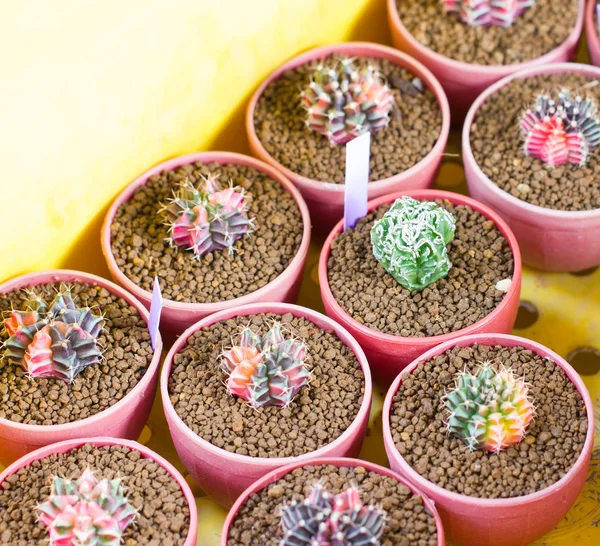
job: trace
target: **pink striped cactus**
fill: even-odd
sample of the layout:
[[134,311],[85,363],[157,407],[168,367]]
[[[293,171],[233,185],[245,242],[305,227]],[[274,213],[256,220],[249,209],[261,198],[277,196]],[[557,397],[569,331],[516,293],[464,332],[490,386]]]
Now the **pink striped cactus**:
[[387,126],[390,120],[390,112],[393,106],[393,96],[379,73],[371,66],[357,70],[352,63],[352,59],[343,59],[336,68],[321,65],[317,68],[308,87],[301,94],[302,107],[307,111],[306,125],[312,130],[327,137],[332,144],[343,144],[369,131],[376,132]]
[[103,317],[93,313],[91,309],[77,307],[69,289],[63,287],[49,306],[38,296],[31,293],[24,310],[13,310],[5,319],[3,323],[5,334],[8,338],[3,345],[3,359],[20,366],[33,378],[58,378],[70,383],[80,373],[89,366],[98,363],[102,356],[97,340],[102,329]]
[[283,536],[280,546],[380,546],[387,516],[385,511],[374,506],[363,506],[357,487],[353,485],[341,494],[333,495],[325,490],[321,483],[316,483],[309,496],[302,502],[293,501],[281,509],[281,523],[283,530]]
[[253,409],[271,405],[285,407],[289,405],[302,387],[309,383],[310,373],[305,364],[306,355],[305,344],[292,338],[284,338],[280,323],[275,323],[269,331],[262,336],[257,335],[249,328],[245,328],[241,334],[239,344],[222,353],[221,359],[224,370],[228,373],[227,387],[230,393],[247,401]]
[[521,131],[524,141],[524,150],[525,154],[539,159],[550,166],[554,166],[569,163],[579,165],[587,164],[590,152],[600,143],[600,122],[596,105],[591,99],[577,95],[573,97],[568,90],[560,90],[553,99],[553,94],[547,93],[538,96],[535,105],[524,113],[521,120]]
[[49,498],[38,506],[39,520],[47,529],[51,545],[57,546],[119,546],[125,529],[133,520],[137,512],[127,500],[120,479],[106,480],[97,480],[90,469],[86,469],[76,482],[58,477],[54,478]]
[[200,187],[196,187],[187,179],[177,188],[172,199],[160,209],[169,228],[169,242],[173,245],[185,248],[193,252],[196,259],[209,252],[227,249],[233,253],[233,244],[245,235],[249,233],[252,221],[247,216],[247,198],[243,191],[232,186],[219,190],[215,176],[208,176],[202,180]]
[[444,8],[447,13],[453,13],[458,15],[462,21],[471,26],[496,26],[507,27],[511,26],[518,17],[527,9],[535,5],[536,0],[441,0]]

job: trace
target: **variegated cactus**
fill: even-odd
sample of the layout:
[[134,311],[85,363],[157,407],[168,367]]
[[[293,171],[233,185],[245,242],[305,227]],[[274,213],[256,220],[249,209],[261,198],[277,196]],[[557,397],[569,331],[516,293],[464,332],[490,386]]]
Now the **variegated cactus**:
[[488,26],[492,25],[504,27],[508,27],[512,25],[519,16],[527,9],[535,5],[536,0],[441,0],[446,13],[450,13],[458,15],[462,21],[471,26]]
[[554,166],[567,163],[582,165],[587,163],[590,153],[600,142],[600,121],[597,108],[592,99],[577,95],[573,96],[568,90],[562,90],[555,94],[547,93],[538,96],[534,106],[524,113],[521,120],[521,131],[524,142],[524,148],[525,154],[539,159],[550,166]]
[[306,125],[312,130],[327,137],[332,144],[343,144],[366,132],[376,132],[387,126],[390,120],[390,112],[393,106],[393,96],[379,73],[371,66],[361,69],[354,68],[352,59],[345,59],[340,61],[336,68],[320,65],[313,74],[310,84],[301,94],[302,105],[307,112]]
[[4,343],[3,358],[9,362],[21,366],[33,378],[57,378],[70,382],[87,367],[101,361],[102,354],[98,344],[98,337],[102,329],[103,321],[102,316],[94,314],[90,308],[78,308],[69,289],[64,287],[56,296],[49,306],[38,296],[31,292],[25,310],[13,310],[3,323],[7,339]]
[[275,323],[267,333],[262,336],[257,335],[248,327],[243,329],[238,344],[223,352],[221,356],[222,366],[228,375],[227,386],[230,393],[246,400],[251,407],[256,408],[272,405],[283,407],[288,406],[303,386],[307,385],[310,379],[310,373],[305,363],[306,355],[305,345],[301,341],[291,338],[285,338],[280,323]]
[[359,492],[355,485],[340,494],[332,495],[318,482],[313,488],[309,496],[302,502],[293,501],[281,509],[281,521],[283,536],[279,546],[380,546],[387,515],[385,511],[372,505],[366,506],[361,502]]
[[528,387],[524,381],[516,377],[510,369],[501,368],[498,372],[488,363],[484,363],[476,375],[466,372],[459,373],[454,389],[447,394],[445,404],[449,414],[447,424],[449,432],[463,439],[470,450],[481,449],[490,452],[496,453],[521,441],[534,414],[534,407],[528,396]]
[[173,198],[160,209],[169,227],[169,243],[191,251],[197,259],[209,252],[227,249],[232,253],[234,243],[250,232],[252,221],[247,216],[248,200],[243,190],[232,186],[222,189],[218,188],[216,177],[208,176],[203,179],[199,187],[194,186],[188,179],[184,180],[175,191]]
[[59,546],[119,546],[125,529],[133,520],[137,512],[127,500],[120,479],[106,480],[97,480],[90,469],[86,469],[76,482],[58,477],[54,478],[49,498],[38,506],[39,520],[47,529],[51,545]]

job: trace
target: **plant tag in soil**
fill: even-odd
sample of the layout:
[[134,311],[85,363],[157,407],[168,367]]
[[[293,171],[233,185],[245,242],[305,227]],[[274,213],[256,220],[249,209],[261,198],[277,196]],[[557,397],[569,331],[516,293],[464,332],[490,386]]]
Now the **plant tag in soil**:
[[370,150],[370,131],[346,143],[346,150],[345,191],[344,215],[344,230],[355,225],[358,220],[367,214],[368,190]]
[[159,331],[160,319],[163,302],[158,277],[155,277],[154,281],[151,304],[148,326],[151,339],[152,350],[156,349],[156,343],[159,336]]

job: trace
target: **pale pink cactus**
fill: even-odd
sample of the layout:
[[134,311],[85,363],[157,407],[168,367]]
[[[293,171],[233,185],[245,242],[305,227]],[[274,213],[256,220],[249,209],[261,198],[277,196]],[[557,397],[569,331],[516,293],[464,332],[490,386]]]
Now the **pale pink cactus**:
[[542,94],[537,97],[535,105],[523,114],[520,127],[524,142],[524,154],[540,159],[550,166],[554,166],[569,163],[579,165],[586,164],[590,153],[600,142],[600,122],[598,118],[596,105],[591,99],[579,96],[572,96],[568,90],[561,90],[554,98],[550,93]]
[[471,26],[488,26],[492,25],[504,27],[508,27],[512,25],[517,18],[527,9],[535,5],[536,0],[441,0],[444,8],[447,13],[453,13],[459,15],[462,21]]
[[123,531],[133,520],[137,512],[128,502],[124,495],[120,479],[98,481],[87,468],[76,482],[57,477],[54,478],[50,495],[46,502],[38,506],[39,521],[46,526],[51,544],[58,546],[120,546]]
[[228,374],[227,386],[230,393],[247,401],[251,407],[256,408],[271,405],[283,407],[289,405],[301,388],[309,383],[310,373],[305,365],[306,353],[304,344],[294,339],[286,339],[283,335],[280,324],[276,323],[263,337],[254,334],[248,327],[242,331],[239,344],[226,351],[221,355],[223,367]]
[[247,198],[243,191],[238,188],[230,187],[218,191],[215,176],[204,177],[199,189],[188,180],[183,181],[175,192],[173,198],[160,209],[169,227],[169,243],[192,251],[197,259],[209,252],[226,249],[233,251],[233,244],[243,236],[249,233],[251,222],[247,215]]

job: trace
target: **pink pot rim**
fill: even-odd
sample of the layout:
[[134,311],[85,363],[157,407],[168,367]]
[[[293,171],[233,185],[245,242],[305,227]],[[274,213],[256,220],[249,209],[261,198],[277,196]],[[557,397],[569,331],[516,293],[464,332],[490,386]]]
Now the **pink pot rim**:
[[305,466],[316,466],[333,465],[339,468],[360,466],[372,472],[389,477],[406,486],[415,494],[421,496],[424,505],[434,517],[436,523],[437,539],[438,546],[443,546],[445,542],[444,530],[441,519],[433,501],[421,490],[397,473],[388,468],[369,462],[353,458],[325,457],[323,458],[316,458],[309,461],[298,461],[272,471],[256,481],[243,492],[231,508],[224,523],[221,538],[221,546],[227,546],[227,539],[232,524],[240,508],[248,499],[252,495],[296,469]]
[[589,0],[586,6],[585,15],[585,25],[588,48],[592,50],[600,50],[600,38],[598,33],[599,31],[594,19],[595,12],[596,0]]
[[184,546],[192,546],[196,542],[191,540],[197,533],[197,510],[194,495],[184,478],[174,466],[161,456],[145,446],[134,441],[108,437],[96,437],[94,438],[81,438],[63,441],[45,446],[25,455],[6,468],[0,475],[0,484],[8,477],[22,468],[29,466],[34,462],[56,453],[67,453],[86,444],[92,444],[97,447],[110,446],[122,446],[137,451],[147,458],[151,459],[168,472],[181,488],[189,508],[190,514],[190,524]]
[[[548,348],[534,341],[521,337],[508,334],[473,334],[443,343],[431,349],[416,359],[396,377],[385,398],[382,415],[384,440],[386,451],[393,450],[398,455],[403,475],[419,488],[448,503],[458,503],[472,507],[503,508],[544,499],[554,494],[586,463],[586,453],[591,453],[594,440],[594,410],[590,395],[582,379],[566,360]],[[535,493],[506,499],[495,499],[479,498],[451,492],[435,484],[418,474],[405,460],[398,451],[394,443],[391,430],[390,419],[393,400],[403,378],[414,371],[419,365],[456,346],[471,346],[476,343],[486,345],[522,346],[545,358],[549,358],[564,371],[583,399],[588,419],[588,428],[585,442],[580,455],[575,463],[559,481]]]
[[524,69],[547,62],[552,59],[555,51],[562,47],[575,47],[583,29],[585,5],[585,0],[578,0],[579,8],[575,25],[565,41],[543,55],[529,61],[504,65],[487,65],[473,64],[459,61],[443,55],[424,45],[411,34],[401,21],[396,4],[396,0],[387,0],[388,10],[388,17],[390,24],[398,30],[413,49],[419,49],[422,54],[427,57],[429,62],[444,64],[456,72],[468,71],[477,75],[485,77],[500,76],[517,70]]
[[147,178],[166,170],[173,170],[177,167],[199,161],[203,163],[216,162],[223,164],[236,164],[249,166],[263,172],[270,178],[281,184],[286,191],[292,195],[300,210],[303,224],[303,231],[301,243],[295,255],[289,264],[275,279],[259,289],[234,299],[210,303],[200,303],[178,302],[164,298],[164,308],[184,312],[213,313],[227,307],[239,306],[267,294],[276,286],[286,283],[303,261],[309,247],[311,230],[311,222],[308,208],[298,189],[281,173],[269,165],[253,157],[231,152],[210,151],[185,154],[160,163],[141,174],[118,195],[110,207],[103,224],[101,232],[101,242],[102,250],[111,273],[120,284],[142,301],[151,299],[151,293],[135,284],[119,269],[111,248],[111,227],[119,207],[130,199],[136,190],[146,184]]
[[246,112],[246,127],[251,146],[261,160],[275,167],[290,179],[296,181],[299,185],[321,192],[335,194],[344,192],[344,184],[337,184],[320,181],[302,176],[283,166],[267,152],[257,134],[254,123],[254,111],[259,100],[267,86],[272,82],[280,78],[284,72],[333,53],[346,53],[352,55],[370,56],[392,60],[396,64],[405,68],[422,79],[424,83],[435,96],[442,116],[442,123],[437,141],[429,153],[416,164],[404,171],[387,178],[370,182],[368,187],[373,190],[384,189],[399,182],[408,182],[418,171],[420,165],[424,162],[433,160],[436,156],[441,155],[444,151],[450,128],[450,109],[447,97],[441,85],[431,71],[420,62],[404,53],[390,47],[368,42],[345,42],[317,47],[296,56],[287,61],[267,77],[253,94],[249,102]]
[[403,196],[408,196],[418,199],[432,200],[437,198],[446,199],[456,204],[466,205],[482,214],[493,221],[496,227],[507,241],[511,250],[514,262],[511,286],[498,306],[486,316],[473,324],[457,331],[445,334],[420,338],[416,337],[405,337],[376,331],[362,324],[348,314],[337,301],[333,295],[328,279],[328,261],[331,250],[331,245],[336,236],[342,232],[343,226],[343,220],[339,221],[328,236],[321,250],[318,267],[318,276],[323,300],[335,310],[336,315],[341,317],[351,328],[359,331],[361,335],[377,341],[399,345],[426,346],[445,342],[470,333],[477,330],[496,316],[504,311],[510,300],[520,292],[522,269],[521,255],[516,238],[504,220],[494,211],[485,205],[469,197],[451,192],[440,190],[412,190],[393,193],[368,201],[368,213],[383,204],[390,203]]
[[[356,434],[363,420],[368,419],[372,397],[372,383],[371,374],[367,359],[360,345],[346,329],[325,315],[311,309],[293,304],[281,303],[255,303],[224,310],[205,317],[187,329],[177,340],[168,353],[163,366],[160,381],[160,386],[163,406],[167,419],[175,422],[191,445],[195,445],[233,463],[267,467],[282,466],[295,462],[304,462],[323,455],[324,451],[334,448]],[[186,346],[190,336],[197,331],[217,323],[239,316],[257,315],[261,313],[292,314],[297,317],[302,317],[314,323],[318,321],[324,323],[327,327],[318,327],[322,329],[328,328],[348,347],[353,351],[361,367],[364,377],[365,385],[363,399],[358,412],[346,430],[333,441],[318,449],[295,457],[266,458],[235,454],[216,446],[194,433],[178,415],[170,400],[168,385],[175,355]]]
[[567,211],[550,209],[528,203],[511,195],[492,182],[488,176],[484,174],[474,157],[470,143],[470,130],[478,110],[489,97],[515,79],[523,79],[542,74],[551,74],[572,72],[580,73],[600,79],[600,67],[576,63],[554,63],[546,65],[531,67],[509,75],[487,88],[474,102],[470,108],[465,119],[462,134],[462,148],[463,162],[471,167],[477,176],[478,181],[497,198],[515,208],[521,209],[521,214],[525,216],[529,213],[557,220],[579,220],[591,218],[600,218],[600,208],[583,211]]
[[[114,283],[103,278],[89,273],[64,269],[66,270],[52,270],[30,273],[15,277],[5,282],[0,285],[0,293],[5,293],[13,290],[55,282],[74,282],[85,284],[98,285],[124,300],[135,308],[147,325],[149,320],[149,312],[138,300],[125,290]],[[159,333],[152,359],[144,375],[140,380],[123,398],[113,405],[89,417],[68,423],[53,425],[37,425],[17,423],[7,419],[0,418],[0,428],[11,428],[28,433],[45,432],[58,434],[71,432],[82,427],[86,427],[117,413],[149,385],[152,377],[158,369],[161,359],[163,344]]]

